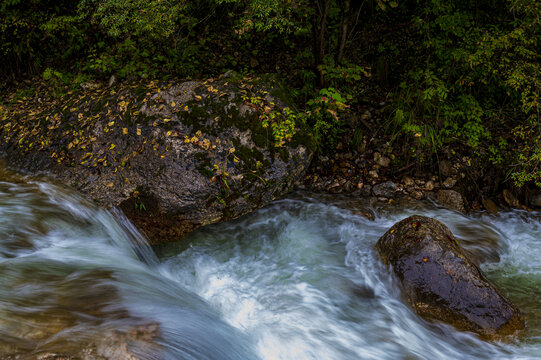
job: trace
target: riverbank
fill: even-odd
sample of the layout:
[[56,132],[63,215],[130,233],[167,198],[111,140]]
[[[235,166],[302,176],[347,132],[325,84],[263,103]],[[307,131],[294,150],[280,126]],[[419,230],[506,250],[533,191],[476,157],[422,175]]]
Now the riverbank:
[[[526,186],[518,189],[506,175],[505,169],[496,167],[475,156],[468,147],[458,147],[444,151],[448,156],[441,158],[436,157],[435,166],[414,157],[404,159],[404,149],[408,144],[385,133],[381,127],[388,115],[382,98],[373,97],[365,102],[365,106],[357,110],[358,121],[351,127],[346,127],[341,141],[332,150],[316,155],[302,181],[296,184],[298,188],[320,193],[343,194],[371,198],[373,202],[392,202],[398,198],[404,197],[416,200],[431,199],[438,201],[444,206],[466,213],[472,211],[487,211],[491,213],[509,209],[521,209],[529,211],[541,207],[541,194],[538,188]],[[359,137],[359,132],[366,135]]]
[[[393,137],[385,132],[384,126],[389,116],[384,97],[378,95],[378,87],[373,87],[358,107],[348,112],[349,122],[344,126],[337,142],[333,147],[318,151],[303,178],[296,182],[296,188],[333,194],[349,193],[381,202],[391,202],[400,197],[409,197],[416,200],[428,198],[439,200],[442,205],[464,212],[484,210],[494,213],[507,208],[519,208],[529,210],[541,206],[541,196],[538,189],[525,187],[517,189],[505,175],[504,171],[475,158],[468,147],[457,147],[444,151],[445,158],[437,158],[435,167],[431,162],[405,155],[405,149],[408,145],[403,138]],[[95,146],[93,133],[74,135],[75,140],[53,149],[47,132],[68,127],[68,122],[93,123],[99,118],[84,120],[91,115],[86,104],[84,113],[74,114],[80,105],[94,102],[101,107],[94,115],[103,117],[103,131],[109,131],[107,124],[113,124],[113,117],[122,118],[139,112],[129,102],[140,101],[145,93],[159,95],[160,87],[157,82],[149,81],[130,84],[121,84],[92,82],[73,87],[56,87],[41,79],[37,78],[21,83],[21,87],[6,90],[1,94],[0,115],[5,131],[11,137],[15,127],[21,128],[22,123],[31,124],[19,132],[18,146],[25,145],[23,152],[42,153],[45,148],[51,148],[46,157],[51,156],[59,162],[74,161],[66,158],[65,153],[81,148],[75,159],[96,167],[98,178],[102,177],[108,161],[112,163],[111,157],[104,157],[112,150],[108,147],[119,147],[114,141],[106,148],[93,150],[92,154],[82,148],[89,145]],[[141,204],[146,207],[153,204],[153,199],[141,200],[141,196],[136,195],[130,208],[124,207],[126,211],[144,223],[152,222],[152,217],[141,215],[137,208]],[[48,129],[32,125],[40,122],[47,114],[57,116]],[[122,96],[122,92],[131,87],[139,99]],[[122,128],[123,135],[141,130]],[[208,173],[219,179],[224,175],[215,176],[216,169],[210,168]],[[130,186],[131,193],[142,193],[136,186]],[[191,225],[181,232],[183,236],[195,227]],[[102,183],[105,187],[115,183],[107,179]],[[28,141],[34,135],[40,135],[39,141]],[[155,105],[164,106],[163,100],[158,99]],[[224,191],[220,190],[218,202],[222,199]],[[58,109],[63,109],[64,115],[58,116]],[[124,166],[124,160],[114,166]],[[16,116],[12,122],[7,116]],[[243,173],[256,169],[246,168]],[[245,158],[246,163],[255,162]],[[155,152],[158,145],[152,144]],[[94,162],[90,161],[98,153]]]

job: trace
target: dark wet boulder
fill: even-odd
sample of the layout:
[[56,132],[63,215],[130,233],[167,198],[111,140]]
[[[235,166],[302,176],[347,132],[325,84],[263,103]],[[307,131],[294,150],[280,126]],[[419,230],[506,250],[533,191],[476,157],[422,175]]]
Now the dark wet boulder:
[[111,88],[92,89],[78,93],[66,94],[63,98],[43,100],[41,93],[24,100],[23,104],[5,108],[0,119],[0,154],[11,167],[32,174],[45,173],[82,192],[102,207],[121,207],[126,214],[154,243],[177,240],[201,226],[235,218],[254,210],[287,193],[302,176],[310,163],[314,147],[313,138],[296,116],[286,90],[276,76],[244,77],[231,73],[215,79],[174,83],[120,83]]
[[440,321],[450,324],[461,330],[476,332],[484,339],[492,339],[513,334],[524,328],[524,323],[519,311],[515,305],[498,291],[477,266],[471,261],[448,228],[436,219],[415,215],[407,218],[392,226],[378,241],[376,247],[384,263],[391,265],[394,272],[400,280],[409,303],[422,318]]

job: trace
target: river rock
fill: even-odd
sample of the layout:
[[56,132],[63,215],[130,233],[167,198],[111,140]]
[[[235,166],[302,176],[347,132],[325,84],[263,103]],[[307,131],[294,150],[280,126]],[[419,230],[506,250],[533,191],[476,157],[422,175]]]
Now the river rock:
[[504,189],[502,194],[505,201],[509,206],[514,208],[519,206],[519,202],[518,200],[509,189]]
[[424,196],[423,192],[418,190],[415,190],[411,191],[411,197],[417,200],[421,200]]
[[[68,345],[51,347],[59,347],[58,351],[36,351],[39,355],[30,358],[44,360],[145,360],[154,354],[159,354],[162,348],[154,342],[159,335],[159,325],[155,323],[153,324],[141,325],[130,328],[129,331],[119,331],[107,330],[102,332],[101,336],[86,343],[81,339],[76,339]],[[1,359],[11,360],[20,359],[27,359],[26,354],[3,354],[0,350],[0,355],[5,356]]]
[[460,330],[476,332],[484,339],[496,339],[524,329],[524,322],[517,307],[496,289],[479,268],[471,261],[448,228],[436,219],[415,215],[402,220],[390,228],[378,241],[376,247],[384,263],[390,265],[402,284],[408,302],[420,316],[428,320],[441,321],[452,325]]
[[379,197],[389,198],[393,197],[397,189],[397,185],[393,182],[391,181],[387,181],[382,183],[374,185],[372,189],[372,192],[374,196]]
[[443,177],[450,177],[456,174],[457,174],[457,172],[455,168],[451,165],[451,163],[445,160],[443,160],[439,162],[439,168],[440,172]]
[[386,157],[381,155],[379,152],[375,152],[373,157],[374,161],[374,162],[382,167],[388,167],[390,164],[390,159]]
[[531,196],[530,196],[528,200],[529,200],[529,205],[533,207],[540,208],[541,208],[541,194],[535,194]]
[[499,209],[497,205],[491,199],[487,198],[483,198],[482,201],[482,203],[485,208],[489,213],[494,214],[498,213]]
[[456,191],[452,190],[439,190],[437,194],[437,199],[443,206],[465,213],[466,211],[463,198],[461,194]]
[[80,94],[69,94],[57,101],[50,101],[39,110],[30,103],[28,113],[7,113],[0,120],[0,154],[11,167],[33,174],[43,172],[80,191],[101,206],[122,208],[128,217],[146,233],[154,243],[177,240],[200,226],[236,218],[266,204],[291,190],[295,182],[301,179],[311,160],[314,147],[313,138],[303,124],[295,121],[295,114],[289,104],[288,95],[277,78],[271,75],[254,78],[231,74],[222,78],[174,83],[116,84],[114,88],[97,89]]
[[445,188],[450,189],[456,185],[457,181],[458,180],[454,177],[448,177],[447,180],[446,178],[442,184],[442,186]]
[[432,191],[434,189],[435,185],[433,181],[430,180],[426,182],[425,186],[425,190],[430,191]]
[[415,184],[414,180],[410,177],[409,176],[405,176],[404,178],[403,176],[402,183],[407,187],[414,186]]

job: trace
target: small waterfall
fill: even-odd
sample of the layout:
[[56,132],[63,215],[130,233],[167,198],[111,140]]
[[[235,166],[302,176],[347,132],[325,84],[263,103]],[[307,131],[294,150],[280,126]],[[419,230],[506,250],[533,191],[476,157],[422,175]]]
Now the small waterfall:
[[[482,213],[466,216],[430,203],[399,203],[374,208],[360,198],[297,193],[235,221],[204,227],[193,233],[181,244],[167,244],[153,249],[119,210],[107,211],[97,208],[76,193],[45,181],[26,178],[1,170],[0,178],[0,358],[34,359],[47,354],[103,356],[115,359],[131,354],[142,359],[297,359],[527,359],[541,359],[541,214],[516,210],[493,215]],[[472,334],[460,332],[447,325],[427,322],[419,318],[405,303],[396,280],[380,262],[374,249],[375,241],[393,224],[414,213],[437,218],[450,227],[462,244],[477,260],[490,279],[521,308],[527,317],[527,329],[523,338],[503,343],[486,343]],[[375,216],[372,220],[365,217],[366,212]]]

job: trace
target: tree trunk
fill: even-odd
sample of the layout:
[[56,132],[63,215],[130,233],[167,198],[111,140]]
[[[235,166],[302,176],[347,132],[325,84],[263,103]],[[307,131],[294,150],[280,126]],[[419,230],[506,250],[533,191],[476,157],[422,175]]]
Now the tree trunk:
[[350,17],[351,0],[345,0],[341,10],[340,33],[338,49],[336,60],[337,65],[340,65],[343,59],[345,46],[349,31]]
[[314,45],[314,70],[316,77],[318,87],[325,87],[325,79],[321,68],[325,52],[325,42],[326,24],[331,0],[325,0],[324,4],[320,4],[318,0],[313,0],[312,5],[314,9],[314,13],[312,19],[312,33]]

